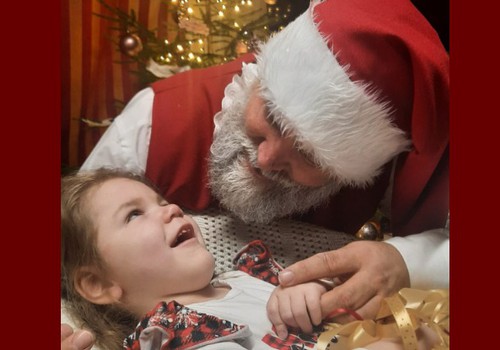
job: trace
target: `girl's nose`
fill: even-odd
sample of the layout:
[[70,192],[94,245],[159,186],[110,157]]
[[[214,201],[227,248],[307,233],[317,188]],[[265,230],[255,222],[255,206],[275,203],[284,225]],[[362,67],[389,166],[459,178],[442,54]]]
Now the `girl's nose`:
[[175,204],[167,204],[163,209],[163,217],[165,222],[170,222],[173,218],[178,217],[183,217],[184,214],[181,208]]

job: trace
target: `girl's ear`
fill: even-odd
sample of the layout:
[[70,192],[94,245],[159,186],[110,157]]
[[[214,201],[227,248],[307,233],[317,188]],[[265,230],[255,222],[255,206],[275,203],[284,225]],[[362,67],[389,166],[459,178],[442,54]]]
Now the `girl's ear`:
[[75,278],[74,283],[76,291],[85,299],[95,304],[102,304],[102,305],[115,303],[119,301],[123,292],[120,286],[114,282],[108,280],[102,276],[102,274],[94,267],[85,266],[87,267],[81,267],[75,274]]

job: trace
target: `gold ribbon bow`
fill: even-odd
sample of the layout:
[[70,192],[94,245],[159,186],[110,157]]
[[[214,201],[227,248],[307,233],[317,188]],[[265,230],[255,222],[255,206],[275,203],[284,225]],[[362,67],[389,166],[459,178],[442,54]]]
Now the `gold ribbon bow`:
[[432,350],[442,350],[449,349],[449,293],[447,289],[431,290],[427,291],[409,288],[404,288],[398,293],[384,299],[375,320],[366,320],[354,321],[344,325],[333,323],[326,323],[325,331],[320,334],[317,345],[317,350],[350,350],[358,347],[362,347],[384,338],[398,338],[402,340],[404,350],[417,350],[417,339],[416,330],[423,324],[433,330],[438,336],[438,344],[434,346]]

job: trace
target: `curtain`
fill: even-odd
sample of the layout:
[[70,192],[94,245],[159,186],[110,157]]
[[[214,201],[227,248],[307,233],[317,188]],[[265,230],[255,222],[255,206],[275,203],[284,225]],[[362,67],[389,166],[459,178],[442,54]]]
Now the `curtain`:
[[[116,117],[125,103],[129,101],[142,87],[134,74],[135,63],[123,63],[128,58],[119,51],[117,43],[121,34],[119,30],[112,29],[118,27],[116,23],[98,17],[95,13],[110,16],[115,16],[96,0],[62,0],[61,13],[61,126],[61,159],[63,168],[79,168],[105,130],[105,127],[93,127],[83,122],[82,118],[97,122]],[[136,12],[138,21],[151,30],[157,30],[159,37],[167,37],[165,25],[168,12],[168,3],[160,0],[107,0],[106,3],[127,13],[132,9]]]

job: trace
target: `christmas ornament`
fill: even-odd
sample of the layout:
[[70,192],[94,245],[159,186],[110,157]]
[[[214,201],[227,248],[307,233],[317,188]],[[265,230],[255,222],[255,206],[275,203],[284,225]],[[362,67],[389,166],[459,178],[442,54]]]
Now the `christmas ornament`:
[[382,240],[383,236],[380,224],[375,221],[368,221],[357,231],[356,235],[355,235],[357,239],[366,240]]
[[119,47],[121,52],[125,54],[130,56],[134,56],[138,55],[138,53],[142,51],[143,47],[142,41],[140,37],[138,35],[134,34],[127,33],[127,34],[122,35],[119,40]]

